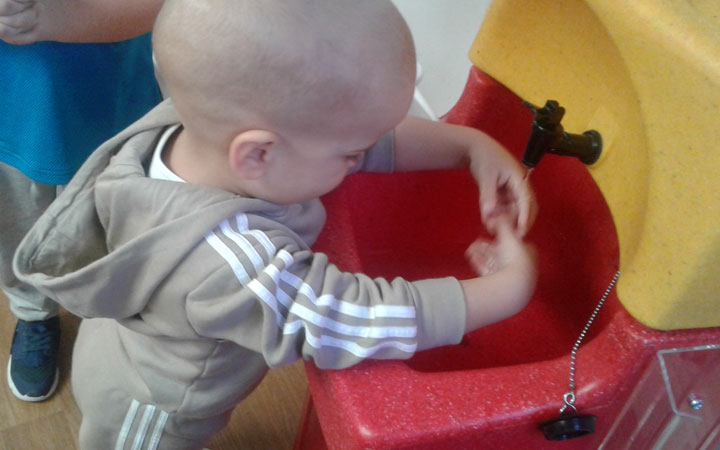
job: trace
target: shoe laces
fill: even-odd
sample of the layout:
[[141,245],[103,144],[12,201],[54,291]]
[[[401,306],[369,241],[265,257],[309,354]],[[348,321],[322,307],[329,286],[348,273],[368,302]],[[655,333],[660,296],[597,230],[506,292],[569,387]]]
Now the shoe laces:
[[51,329],[46,323],[33,323],[31,322],[26,324],[25,328],[19,337],[22,339],[21,344],[18,349],[22,356],[27,356],[39,352],[46,356],[51,356],[56,353],[57,340],[55,337],[56,331]]

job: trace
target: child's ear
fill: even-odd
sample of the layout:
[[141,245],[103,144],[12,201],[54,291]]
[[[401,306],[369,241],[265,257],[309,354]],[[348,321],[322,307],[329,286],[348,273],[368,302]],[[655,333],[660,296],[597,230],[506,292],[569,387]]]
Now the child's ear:
[[264,130],[250,130],[242,132],[235,136],[231,142],[228,155],[230,167],[235,174],[245,179],[249,179],[253,180],[258,179],[264,175],[267,169],[271,152],[278,141],[278,137],[275,133]]

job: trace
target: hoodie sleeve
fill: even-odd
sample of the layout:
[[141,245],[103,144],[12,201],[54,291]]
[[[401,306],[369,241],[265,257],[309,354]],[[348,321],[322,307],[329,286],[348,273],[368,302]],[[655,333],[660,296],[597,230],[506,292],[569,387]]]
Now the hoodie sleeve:
[[380,138],[366,153],[362,161],[350,170],[351,174],[359,171],[370,172],[388,173],[394,170],[395,133],[396,131],[392,130]]
[[464,334],[465,318],[464,298],[458,281],[454,277],[410,282],[398,277],[394,280],[372,279],[364,275],[343,272],[328,262],[326,255],[314,252],[297,245],[295,240],[272,232],[244,228],[239,220],[237,228],[226,223],[206,236],[206,243],[221,263],[216,270],[188,295],[186,304],[189,321],[199,335],[227,340],[262,354],[269,366],[279,366],[293,362],[300,358],[313,360],[321,368],[346,368],[367,358],[382,359],[407,359],[419,350],[458,343]]

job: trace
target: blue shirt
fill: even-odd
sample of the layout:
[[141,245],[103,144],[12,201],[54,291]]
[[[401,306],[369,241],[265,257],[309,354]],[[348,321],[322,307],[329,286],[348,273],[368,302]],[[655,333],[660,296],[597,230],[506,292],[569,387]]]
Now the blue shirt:
[[154,75],[151,53],[150,34],[122,42],[97,44],[69,44],[53,42],[41,42],[25,46],[15,46],[0,41],[0,161],[17,168],[34,181],[49,184],[66,184],[90,153],[102,143],[142,116],[162,99]]

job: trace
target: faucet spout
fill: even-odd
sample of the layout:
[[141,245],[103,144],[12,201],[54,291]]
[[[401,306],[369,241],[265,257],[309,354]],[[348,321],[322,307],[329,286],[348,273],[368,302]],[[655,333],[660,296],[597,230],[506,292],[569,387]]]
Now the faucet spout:
[[523,104],[530,108],[534,115],[531,134],[521,161],[526,167],[535,168],[546,153],[558,155],[576,157],[585,164],[590,165],[597,161],[602,151],[602,139],[600,133],[594,130],[588,130],[581,134],[573,134],[565,132],[560,122],[566,110],[559,105],[557,101],[548,100],[543,108],[539,108],[527,102]]

